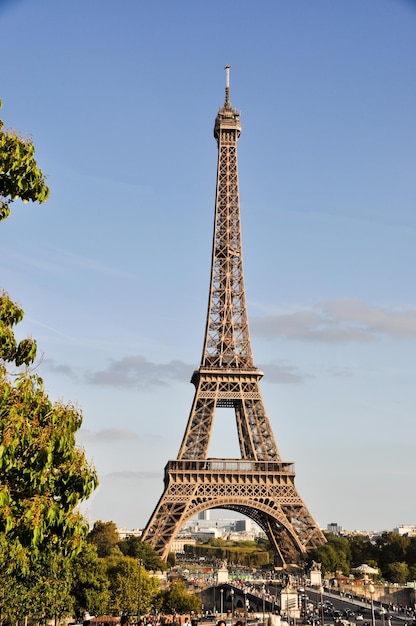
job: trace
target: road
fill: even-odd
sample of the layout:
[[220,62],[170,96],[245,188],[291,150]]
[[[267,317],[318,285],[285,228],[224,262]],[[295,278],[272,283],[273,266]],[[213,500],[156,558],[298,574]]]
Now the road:
[[[342,618],[358,626],[365,623],[372,624],[372,618],[371,603],[363,600],[357,600],[344,596],[340,597],[338,594],[326,592],[323,595],[324,602],[329,601],[333,603],[334,610],[339,611],[343,614],[348,609],[356,615],[360,612],[363,616],[363,620],[350,619],[346,616]],[[402,626],[408,622],[409,618],[401,614],[392,612],[387,615],[378,616],[375,612],[375,626],[388,626],[388,617],[393,626]],[[307,601],[317,607],[321,599],[320,594],[311,588],[306,588],[305,592],[309,599]],[[328,624],[334,623],[334,618],[332,614],[328,613],[324,613],[324,621]],[[379,603],[373,603],[376,609],[379,607]]]

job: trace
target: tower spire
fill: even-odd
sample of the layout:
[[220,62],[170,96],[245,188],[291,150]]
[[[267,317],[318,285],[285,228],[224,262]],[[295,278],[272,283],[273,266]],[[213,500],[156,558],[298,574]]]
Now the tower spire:
[[225,103],[224,107],[227,108],[231,108],[230,95],[230,70],[231,66],[226,64],[225,68],[226,72],[226,77],[225,98]]

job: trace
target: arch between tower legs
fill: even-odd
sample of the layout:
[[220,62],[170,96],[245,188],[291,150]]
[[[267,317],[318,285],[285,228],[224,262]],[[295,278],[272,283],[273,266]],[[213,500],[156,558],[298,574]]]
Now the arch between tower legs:
[[274,499],[262,489],[254,489],[257,493],[253,493],[252,486],[232,484],[223,485],[218,489],[212,489],[212,485],[179,485],[171,484],[164,493],[145,531],[143,539],[151,544],[159,553],[162,558],[167,558],[172,541],[186,522],[202,511],[215,508],[232,510],[245,515],[259,525],[270,541],[276,556],[276,564],[284,567],[297,562],[312,548],[322,543],[322,535],[294,488],[286,490]]

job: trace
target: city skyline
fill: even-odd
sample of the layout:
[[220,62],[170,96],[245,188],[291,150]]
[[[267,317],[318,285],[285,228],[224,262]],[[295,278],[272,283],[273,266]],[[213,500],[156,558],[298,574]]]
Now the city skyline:
[[[216,145],[212,133],[215,117],[224,100],[224,65],[231,64],[231,103],[241,113],[242,133],[238,149],[246,294],[255,365],[265,372],[261,387],[272,428],[283,459],[295,462],[296,486],[315,520],[323,528],[335,518],[343,528],[382,530],[416,522],[414,441],[416,305],[414,269],[416,258],[416,148],[414,75],[416,8],[410,1],[364,0],[335,5],[327,0],[255,3],[197,5],[188,0],[173,8],[167,0],[146,4],[128,0],[116,9],[109,0],[58,6],[50,0],[15,0],[0,5],[4,33],[2,111],[5,126],[33,136],[39,166],[47,174],[52,198],[42,207],[16,204],[0,231],[3,256],[1,284],[27,313],[17,333],[36,337],[41,358],[38,370],[51,397],[80,405],[85,419],[78,439],[98,471],[101,486],[83,509],[90,520],[112,520],[120,527],[144,527],[163,488],[163,469],[168,460],[176,458],[194,393],[190,378],[201,357],[207,306],[215,187]],[[217,410],[210,456],[239,457],[235,428],[226,410]]]

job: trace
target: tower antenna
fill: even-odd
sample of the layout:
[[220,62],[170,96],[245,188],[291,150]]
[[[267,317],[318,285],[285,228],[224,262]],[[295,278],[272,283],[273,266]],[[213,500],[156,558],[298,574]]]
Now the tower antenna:
[[225,99],[225,107],[227,108],[231,108],[230,95],[230,70],[231,66],[226,64],[225,68],[226,72],[226,78]]

